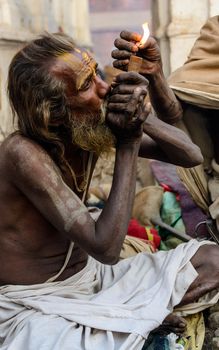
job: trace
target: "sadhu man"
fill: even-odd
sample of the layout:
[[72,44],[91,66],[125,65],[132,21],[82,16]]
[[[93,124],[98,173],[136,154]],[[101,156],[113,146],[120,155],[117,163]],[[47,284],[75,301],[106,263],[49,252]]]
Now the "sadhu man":
[[[136,164],[138,155],[171,161],[184,166],[193,166],[203,161],[200,151],[183,132],[149,115],[149,106],[144,103],[147,92],[148,82],[144,76],[133,72],[120,73],[110,88],[97,74],[97,64],[87,52],[79,48],[68,36],[57,34],[53,35],[47,34],[31,42],[15,55],[9,68],[8,85],[9,99],[18,123],[18,130],[7,138],[1,145],[0,160],[1,253],[0,286],[0,302],[1,312],[0,335],[2,349],[101,349],[141,349],[150,331],[158,327],[172,311],[175,305],[188,303],[218,287],[218,272],[219,251],[217,246],[192,240],[169,252],[141,253],[134,257],[118,261],[130,217],[134,197],[136,176]],[[101,152],[107,152],[113,145],[117,151],[111,193],[99,217],[95,222],[84,203],[87,190],[96,161]],[[139,53],[147,63],[146,48]],[[106,113],[102,108],[106,101]],[[151,46],[156,44],[151,38]]]

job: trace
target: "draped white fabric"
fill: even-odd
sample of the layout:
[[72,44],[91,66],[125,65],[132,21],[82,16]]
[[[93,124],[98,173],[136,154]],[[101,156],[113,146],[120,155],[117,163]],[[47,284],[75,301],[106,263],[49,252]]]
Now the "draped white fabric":
[[90,258],[86,267],[80,272],[64,281],[60,281],[26,286],[22,285],[8,285],[0,287],[0,349],[19,350],[44,350],[76,349],[97,350],[140,350],[150,331],[159,326],[166,317],[180,301],[191,283],[197,277],[197,273],[189,261],[202,243],[192,240],[188,243],[179,245],[176,249],[166,252],[161,251],[155,254],[141,253],[131,258],[123,260],[113,266],[104,265]]

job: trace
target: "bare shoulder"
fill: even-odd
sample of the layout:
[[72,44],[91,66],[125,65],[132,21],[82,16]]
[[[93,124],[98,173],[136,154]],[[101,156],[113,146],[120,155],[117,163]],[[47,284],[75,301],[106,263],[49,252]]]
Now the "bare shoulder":
[[20,175],[23,179],[26,178],[36,179],[40,179],[40,177],[45,176],[45,170],[52,169],[52,171],[57,173],[58,171],[56,166],[52,159],[49,155],[40,145],[33,141],[21,135],[17,134],[14,134],[10,136],[2,143],[0,152],[1,156],[2,165],[6,170],[10,177],[16,176],[15,180],[19,180]]
[[9,137],[5,139],[1,146],[1,151],[6,158],[7,159],[12,160],[16,160],[28,158],[28,160],[30,156],[32,156],[31,158],[35,159],[35,157],[43,157],[48,159],[50,158],[44,149],[38,144],[32,140],[19,134],[13,134],[9,136]]

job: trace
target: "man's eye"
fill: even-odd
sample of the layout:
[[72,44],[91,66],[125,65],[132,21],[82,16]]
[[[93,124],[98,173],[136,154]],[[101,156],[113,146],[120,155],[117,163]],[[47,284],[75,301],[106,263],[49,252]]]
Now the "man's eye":
[[85,90],[89,89],[90,85],[91,87],[92,80],[86,80],[82,86],[80,90]]
[[103,71],[101,69],[97,68],[96,71],[96,75],[98,76],[103,80],[105,80],[105,76]]

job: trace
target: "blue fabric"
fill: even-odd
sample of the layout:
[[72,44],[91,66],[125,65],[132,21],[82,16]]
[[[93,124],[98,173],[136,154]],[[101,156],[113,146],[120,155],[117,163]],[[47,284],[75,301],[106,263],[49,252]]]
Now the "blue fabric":
[[148,339],[146,341],[142,349],[143,350],[170,350],[169,346],[169,342],[166,336],[159,335],[157,334],[152,334],[154,335],[150,335]]

